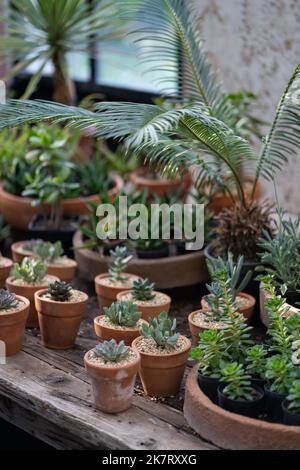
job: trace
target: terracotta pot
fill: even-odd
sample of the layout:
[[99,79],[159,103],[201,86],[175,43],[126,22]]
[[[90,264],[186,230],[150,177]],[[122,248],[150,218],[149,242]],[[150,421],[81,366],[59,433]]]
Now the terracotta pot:
[[[248,306],[239,309],[239,312],[242,313],[247,320],[250,320],[253,315],[256,302],[255,298],[249,294],[243,292],[239,292],[238,296],[248,300]],[[205,311],[209,311],[209,307],[208,304],[204,298],[202,298],[201,301],[201,308]]]
[[[199,313],[199,310],[189,313],[188,320],[189,327],[191,334],[194,346],[198,345],[199,341],[199,334],[200,334],[205,331],[211,329],[211,327],[208,327],[200,325],[193,320],[194,316]],[[223,328],[218,327],[214,327],[214,329],[222,330],[221,329]]]
[[[134,339],[140,336],[140,326],[133,328],[129,328],[123,329],[119,328],[115,328],[112,326],[103,325],[99,324],[99,320],[105,318],[105,314],[94,318],[94,326],[95,332],[100,342],[107,340],[115,339],[117,343],[123,340],[127,346],[131,346]],[[148,323],[143,320],[140,320],[144,323]]]
[[5,356],[11,356],[17,354],[21,350],[26,321],[29,313],[29,300],[21,296],[17,296],[18,300],[22,301],[24,305],[22,308],[11,313],[4,314],[0,314],[0,341],[3,341],[5,344]]
[[[9,291],[24,297],[28,299],[30,303],[29,314],[26,324],[26,327],[31,328],[38,328],[39,326],[38,317],[37,312],[35,307],[34,296],[35,292],[45,288],[45,284],[35,285],[26,284],[22,285],[15,284],[13,281],[14,280],[13,275],[6,280],[6,286]],[[58,277],[47,275],[47,280],[49,284],[55,281],[59,281]]]
[[149,195],[154,194],[159,197],[163,198],[169,195],[174,192],[182,191],[183,198],[185,196],[191,184],[191,178],[189,173],[183,176],[183,178],[179,176],[172,180],[160,178],[161,179],[152,179],[148,177],[146,170],[142,168],[135,171],[131,173],[130,178],[131,181],[137,190],[147,190],[149,193]]
[[165,355],[156,355],[139,351],[138,347],[138,343],[142,337],[140,336],[133,341],[132,346],[134,350],[139,352],[141,357],[141,363],[139,373],[145,393],[150,396],[161,396],[163,397],[176,395],[179,391],[191,347],[191,343],[186,337],[186,346],[182,351],[178,351]]
[[[159,316],[160,313],[164,311],[168,313],[170,309],[171,303],[171,298],[165,294],[166,302],[159,304],[151,304],[150,300],[148,305],[146,302],[141,303],[133,299],[132,300],[137,306],[139,311],[142,315],[142,319],[149,321],[154,318]],[[128,291],[123,291],[117,294],[117,300],[123,300],[126,295],[128,294]],[[161,294],[157,291],[154,291],[155,294]],[[130,290],[129,292],[132,293]]]
[[[10,259],[3,257],[0,256],[0,287],[1,289],[5,287],[6,281],[6,280],[10,275],[11,269],[13,265],[13,263]],[[3,262],[3,266],[2,264]]]
[[91,362],[89,358],[91,351],[90,351],[85,354],[84,359],[85,367],[92,380],[92,384],[95,406],[98,409],[107,413],[117,413],[127,410],[131,405],[136,377],[140,361],[140,357],[138,353],[136,359],[125,365],[111,367],[105,366],[101,366]]
[[73,347],[78,333],[81,321],[85,311],[88,298],[87,294],[80,292],[82,298],[76,302],[66,302],[56,301],[43,297],[47,290],[43,289],[35,293],[35,305],[38,315],[42,341],[45,346],[52,349],[68,349]]
[[[95,277],[95,288],[97,295],[101,314],[103,312],[103,308],[109,306],[117,300],[117,294],[123,291],[128,291],[132,289],[132,285],[127,288],[123,286],[110,286],[103,284],[102,280],[110,277],[111,276],[108,272],[106,273],[100,274]],[[141,279],[139,276],[127,273],[124,273],[124,276],[132,279],[133,280]]]
[[[212,196],[210,201],[207,207],[215,214],[219,214],[224,208],[232,207],[234,203],[229,195],[224,195],[221,191]],[[250,200],[251,196],[253,179],[252,177],[245,177],[244,181],[247,185],[247,183],[251,183],[251,187],[245,191],[246,200]],[[254,199],[257,200],[261,197],[262,193],[262,186],[260,182],[258,182],[256,188]],[[235,201],[238,201],[239,199],[238,195],[234,194]]]
[[[270,321],[269,315],[266,308],[266,304],[267,300],[269,300],[271,296],[270,295],[264,287],[263,283],[261,282],[259,287],[260,295],[259,304],[260,302],[260,318],[263,324],[269,329]],[[286,307],[286,315],[289,316],[294,315],[298,315],[300,310],[292,306],[285,302],[284,307],[285,309]]]
[[23,246],[28,242],[24,241],[19,241],[17,242],[16,242],[11,245],[12,257],[14,262],[21,264],[23,260],[25,257],[30,258],[36,258],[36,256],[31,252],[24,250],[23,251]]
[[[41,206],[33,207],[31,198],[16,196],[5,191],[4,187],[5,183],[0,183],[0,210],[8,224],[20,230],[27,230],[29,223],[34,215],[41,213]],[[70,199],[62,201],[63,214],[68,215],[86,215],[90,213],[87,204],[91,202],[100,202],[99,195],[92,195],[90,196]],[[113,180],[115,181],[115,185],[109,192],[109,197],[112,201],[123,187],[123,181],[121,177],[117,175],[112,175]],[[50,207],[48,205],[43,206],[43,210],[48,211]]]

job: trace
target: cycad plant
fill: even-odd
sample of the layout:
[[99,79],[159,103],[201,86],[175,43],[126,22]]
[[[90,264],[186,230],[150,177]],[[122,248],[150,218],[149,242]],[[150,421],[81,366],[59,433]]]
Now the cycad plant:
[[[256,248],[255,243],[264,228],[268,229],[268,212],[254,198],[260,176],[273,181],[275,174],[300,145],[300,113],[297,101],[292,98],[300,75],[300,64],[296,69],[288,83],[277,108],[273,122],[259,154],[254,151],[249,142],[241,137],[236,127],[236,114],[207,57],[198,30],[198,19],[190,3],[182,0],[128,0],[122,3],[126,18],[135,18],[144,25],[139,32],[139,43],[152,39],[155,47],[144,49],[144,58],[153,68],[158,69],[166,92],[169,84],[173,88],[174,83],[166,83],[169,79],[167,72],[182,64],[178,77],[179,87],[177,101],[171,104],[167,102],[151,105],[132,103],[99,103],[95,112],[78,108],[68,107],[53,103],[37,101],[12,101],[0,108],[1,127],[15,126],[28,122],[47,120],[66,122],[70,125],[84,129],[94,126],[95,132],[98,136],[123,139],[128,148],[139,155],[146,155],[149,162],[157,165],[170,175],[194,165],[198,167],[197,184],[217,183],[232,200],[243,215],[241,221],[237,215],[233,218],[230,226],[222,228],[228,236],[222,235],[227,244],[222,246],[226,254],[230,244],[230,232],[234,236],[238,224],[243,223],[243,236],[246,246],[240,241],[239,252],[249,257],[249,237],[255,241],[251,244],[254,256]],[[242,173],[248,165],[254,173],[250,197],[246,195]],[[252,213],[259,222],[253,232]],[[232,246],[231,251],[236,254]]]
[[59,102],[67,104],[76,104],[76,93],[74,84],[71,78],[68,63],[68,54],[74,52],[92,52],[93,45],[98,41],[111,40],[121,33],[121,24],[116,19],[117,9],[114,1],[109,0],[9,0],[6,14],[0,21],[6,25],[7,36],[0,41],[0,54],[4,60],[8,60],[16,64],[10,68],[9,79],[23,71],[32,64],[37,64],[37,69],[31,79],[25,92],[25,97],[30,96],[36,88],[48,63],[52,62],[54,69],[54,99]]

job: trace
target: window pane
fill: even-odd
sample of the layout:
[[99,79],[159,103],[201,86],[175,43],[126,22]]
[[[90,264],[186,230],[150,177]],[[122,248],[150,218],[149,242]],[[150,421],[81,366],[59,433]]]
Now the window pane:
[[[68,62],[70,74],[73,79],[79,81],[90,81],[90,66],[88,54],[84,53],[75,53],[70,53],[68,56]],[[40,61],[36,61],[25,70],[29,73],[35,73],[39,68],[42,62]],[[53,65],[51,61],[49,61],[46,66],[44,70],[44,76],[52,76],[54,70]]]

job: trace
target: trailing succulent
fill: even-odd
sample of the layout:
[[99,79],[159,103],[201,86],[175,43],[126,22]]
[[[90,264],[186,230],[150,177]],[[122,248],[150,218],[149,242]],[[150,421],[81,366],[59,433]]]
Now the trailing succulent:
[[233,400],[249,401],[253,400],[253,388],[251,385],[250,376],[245,371],[242,365],[236,362],[225,365],[221,370],[221,377],[222,381],[226,384],[223,390],[223,394]]
[[171,320],[168,316],[168,312],[161,312],[158,317],[150,320],[149,324],[143,324],[140,331],[142,336],[146,338],[152,338],[155,342],[158,347],[164,348],[168,346],[172,347],[176,347],[180,335],[176,331],[176,319]]
[[105,316],[109,319],[112,324],[130,328],[136,326],[141,317],[141,313],[138,311],[138,307],[133,302],[129,301],[118,301],[113,303],[110,307],[105,307],[104,310]]
[[7,291],[8,290],[2,289],[0,289],[0,310],[7,310],[12,309],[17,307],[19,302],[15,294]]
[[122,282],[127,278],[123,276],[128,264],[132,258],[132,256],[128,255],[127,248],[123,246],[117,246],[114,250],[110,250],[111,262],[109,266],[108,270],[113,280]]
[[118,343],[113,339],[112,340],[103,342],[96,345],[94,352],[95,356],[101,358],[106,362],[111,362],[116,363],[121,361],[127,357],[129,353],[129,347],[126,346],[123,340]]
[[53,263],[59,258],[63,256],[64,252],[61,242],[62,241],[57,241],[56,243],[44,242],[37,243],[33,245],[32,250],[33,253],[38,256],[39,259],[46,263]]
[[246,350],[246,370],[252,377],[264,380],[264,373],[266,365],[267,350],[265,346],[261,344],[257,344]]
[[53,300],[61,302],[66,302],[70,299],[72,290],[72,288],[71,284],[69,284],[63,281],[54,281],[54,282],[50,284],[48,288],[47,293]]
[[134,281],[132,291],[132,296],[134,300],[141,301],[151,301],[155,296],[154,292],[155,284],[150,282],[149,279],[139,279]]
[[15,263],[13,269],[13,277],[17,280],[21,280],[26,283],[31,284],[35,284],[43,280],[47,272],[47,265],[40,260],[36,259],[30,259],[26,257],[22,261],[21,265]]
[[293,413],[298,414],[300,414],[300,380],[295,380],[292,384],[287,397],[288,406],[288,410]]

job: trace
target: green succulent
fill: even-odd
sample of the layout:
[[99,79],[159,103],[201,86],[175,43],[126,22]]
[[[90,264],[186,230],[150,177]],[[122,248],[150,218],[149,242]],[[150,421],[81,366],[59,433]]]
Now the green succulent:
[[277,393],[282,394],[287,394],[290,389],[292,381],[297,378],[297,374],[296,369],[287,355],[276,355],[267,359],[265,376],[268,381],[270,390]]
[[203,331],[200,335],[200,340],[198,346],[192,349],[190,355],[191,359],[197,361],[199,369],[202,375],[216,378],[220,378],[222,363],[229,358],[226,349],[226,345],[224,333],[225,332],[215,329]]
[[32,239],[25,242],[24,241],[23,249],[26,251],[30,251],[28,252],[34,253],[38,245],[44,243],[43,240],[39,239]]
[[54,282],[50,284],[47,293],[53,300],[61,302],[64,302],[69,300],[71,296],[72,288],[71,284],[69,284],[63,281],[54,281]]
[[48,269],[46,264],[40,260],[36,259],[30,259],[25,257],[20,265],[17,263],[14,264],[13,271],[13,275],[14,279],[23,281],[29,284],[36,284],[43,281]]
[[114,303],[109,307],[105,307],[104,310],[105,316],[109,319],[112,324],[130,328],[136,326],[141,317],[141,313],[138,311],[138,307],[133,302],[129,301],[119,301]]
[[285,320],[285,326],[286,326],[288,331],[293,337],[293,339],[300,339],[300,315],[296,315],[298,314],[290,316]]
[[174,347],[176,346],[180,335],[176,331],[176,319],[171,320],[168,316],[168,312],[161,312],[158,317],[150,320],[149,324],[143,324],[140,331],[142,336],[146,338],[152,338],[155,342],[157,346],[164,348],[167,346]]
[[112,340],[97,344],[94,350],[96,357],[102,358],[106,362],[111,362],[115,363],[119,362],[127,357],[129,353],[129,348],[125,344],[123,340],[118,343],[113,339]]
[[266,361],[267,351],[264,345],[257,344],[246,350],[246,371],[253,377],[264,379],[265,373]]
[[300,380],[295,380],[292,384],[289,393],[287,397],[288,406],[288,410],[293,413],[300,414]]
[[289,354],[291,349],[292,343],[294,338],[289,329],[284,316],[287,312],[289,308],[285,306],[285,300],[280,296],[274,296],[266,301],[266,308],[269,315],[270,321],[270,325],[268,330],[268,334],[271,338],[271,350],[276,352],[280,354]]
[[0,310],[7,310],[12,309],[17,307],[19,302],[15,294],[7,291],[8,290],[2,289],[0,289]]
[[127,279],[123,275],[132,257],[131,255],[128,255],[127,248],[123,246],[117,246],[114,250],[110,250],[111,262],[108,270],[113,280],[118,281],[123,281]]
[[56,243],[45,242],[37,243],[33,245],[32,252],[37,255],[39,259],[48,264],[53,262],[64,255],[64,252],[61,241],[57,241]]
[[236,361],[227,365],[221,369],[221,376],[222,380],[226,385],[223,390],[224,395],[228,397],[233,400],[245,401],[249,401],[253,400],[253,389],[251,385],[250,377],[243,368],[242,364],[238,364]]
[[139,301],[151,301],[155,296],[154,292],[155,284],[150,282],[149,279],[137,279],[139,280],[135,280],[133,284],[132,295],[133,299]]

